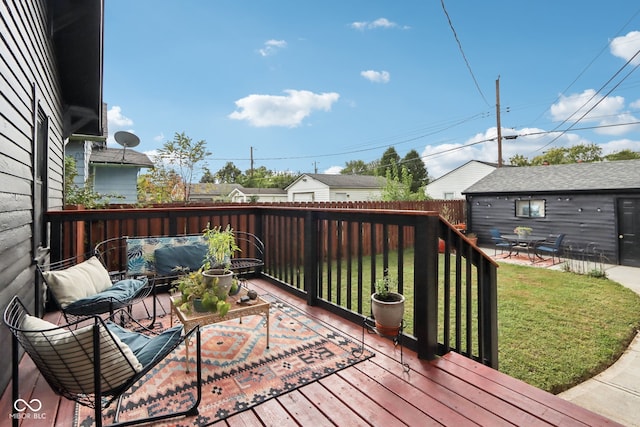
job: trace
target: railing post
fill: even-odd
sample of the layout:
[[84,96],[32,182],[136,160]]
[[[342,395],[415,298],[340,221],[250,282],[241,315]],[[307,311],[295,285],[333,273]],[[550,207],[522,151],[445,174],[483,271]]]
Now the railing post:
[[309,211],[305,214],[304,231],[304,289],[307,293],[307,304],[313,306],[317,304],[318,292],[318,231],[317,214],[313,211]]
[[415,227],[414,290],[414,333],[417,339],[417,349],[418,357],[422,359],[434,359],[437,353],[438,289],[438,217],[432,216],[418,216]]
[[494,268],[486,268],[486,261],[481,269],[482,277],[481,283],[483,287],[481,303],[484,311],[484,315],[482,320],[484,332],[483,338],[484,342],[483,354],[480,355],[485,359],[482,362],[497,370],[498,368],[498,326],[497,291],[497,270]]

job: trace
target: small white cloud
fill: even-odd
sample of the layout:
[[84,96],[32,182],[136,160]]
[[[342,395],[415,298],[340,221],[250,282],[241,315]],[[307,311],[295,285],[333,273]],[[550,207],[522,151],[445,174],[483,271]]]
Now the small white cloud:
[[230,119],[248,121],[250,125],[257,127],[268,127],[272,126],[295,127],[299,126],[306,117],[316,110],[330,111],[333,103],[337,102],[340,95],[334,92],[317,94],[310,91],[300,90],[285,90],[286,96],[253,94],[235,101],[236,107],[239,109],[228,115]]
[[107,112],[107,117],[109,128],[122,128],[134,125],[133,124],[133,121],[129,118],[123,115],[120,106],[112,106]]
[[330,167],[324,171],[324,174],[334,174],[336,175],[340,174],[343,168],[342,166],[332,166]]
[[391,28],[398,27],[396,23],[392,22],[385,18],[380,18],[370,23],[370,28]]
[[365,70],[360,73],[364,78],[372,82],[377,83],[388,83],[390,80],[390,73],[386,71]]
[[[610,48],[611,52],[614,56],[619,57],[628,62],[640,49],[640,31],[631,31],[627,35],[614,38],[610,44]],[[640,63],[640,55],[637,55],[631,63],[636,64]]]
[[163,142],[165,139],[164,133],[162,131],[161,133],[153,138],[154,141],[159,142]]
[[[391,21],[386,18],[382,18],[382,17],[370,22],[364,21],[356,21],[350,24],[350,27],[357,30],[363,31],[367,29],[376,29],[381,28],[386,29],[397,28],[401,27],[396,23]],[[408,26],[402,26],[401,29],[408,29]]]
[[259,49],[259,54],[264,57],[272,55],[276,53],[281,49],[285,48],[287,46],[287,42],[283,40],[276,40],[272,39],[265,42],[263,48]]

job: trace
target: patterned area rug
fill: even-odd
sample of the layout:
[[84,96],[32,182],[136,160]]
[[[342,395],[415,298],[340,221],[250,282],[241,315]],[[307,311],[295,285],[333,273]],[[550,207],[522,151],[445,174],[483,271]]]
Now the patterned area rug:
[[[375,355],[365,349],[363,354],[353,352],[361,348],[360,343],[354,342],[306,316],[301,312],[266,294],[263,299],[271,301],[269,349],[266,348],[266,330],[264,317],[259,315],[244,317],[241,324],[237,319],[201,328],[202,344],[202,397],[198,416],[169,419],[153,426],[206,426],[362,361]],[[195,339],[189,349],[191,373],[185,373],[185,350],[183,344],[178,348],[129,391],[123,402],[120,421],[148,417],[189,407],[196,400],[195,375]],[[93,426],[94,422],[93,409],[77,405],[74,426]],[[103,424],[113,423],[114,409],[110,407],[104,411]],[[169,323],[169,315],[162,322]]]

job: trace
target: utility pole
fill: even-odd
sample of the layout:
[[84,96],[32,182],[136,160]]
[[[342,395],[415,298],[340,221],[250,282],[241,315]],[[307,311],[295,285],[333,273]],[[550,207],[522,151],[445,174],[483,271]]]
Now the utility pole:
[[497,131],[498,157],[498,167],[502,167],[502,138],[501,131],[500,108],[500,92],[499,81],[500,77],[498,75],[498,79],[496,79],[496,109]]
[[314,173],[316,174],[318,173],[317,162],[318,161],[314,161],[313,163],[314,167]]
[[252,180],[253,176],[254,167],[253,152],[253,148],[254,147],[250,146],[250,177]]

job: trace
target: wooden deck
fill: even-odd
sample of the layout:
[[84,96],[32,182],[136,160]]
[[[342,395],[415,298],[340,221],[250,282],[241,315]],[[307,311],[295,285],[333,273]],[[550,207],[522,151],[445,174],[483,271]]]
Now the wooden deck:
[[[405,374],[399,361],[400,353],[389,340],[370,334],[365,334],[365,344],[376,353],[375,357],[293,391],[215,424],[215,426],[333,426],[398,426],[402,425],[415,426],[446,425],[455,426],[479,425],[488,426],[546,426],[550,425],[577,426],[619,425],[614,422],[569,402],[454,353],[450,353],[434,361],[418,360],[414,352],[404,349],[404,361],[410,365],[410,372]],[[75,403],[56,397],[37,372],[29,358],[23,358],[20,368],[20,394],[23,399],[38,398],[44,403],[40,412],[45,419],[24,419],[21,426],[71,426]],[[357,340],[362,338],[362,327],[345,321],[319,308],[307,306],[303,301],[262,280],[251,280],[250,287],[261,293],[271,293],[304,311],[310,316]],[[7,414],[11,413],[11,385],[3,393],[0,403],[2,420],[0,425],[9,425]],[[161,296],[164,305],[168,308],[168,293]],[[55,312],[46,316],[53,322],[59,317]],[[4,368],[9,369],[11,361],[5,361]]]

